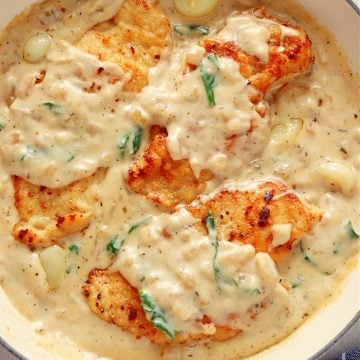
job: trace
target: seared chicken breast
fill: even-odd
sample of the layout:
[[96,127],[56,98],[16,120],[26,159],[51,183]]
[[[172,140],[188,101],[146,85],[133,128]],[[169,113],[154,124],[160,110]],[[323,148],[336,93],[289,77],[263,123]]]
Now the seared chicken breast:
[[150,131],[150,143],[140,161],[132,165],[128,172],[128,177],[127,182],[131,190],[145,196],[153,202],[168,208],[172,208],[180,202],[189,203],[193,201],[196,197],[204,191],[207,182],[212,176],[210,171],[204,170],[201,172],[199,178],[197,178],[191,168],[188,160],[182,160],[174,161],[170,156],[166,146],[166,142],[167,134],[166,130],[155,125]]
[[145,0],[125,0],[117,15],[112,19],[98,25],[86,33],[77,45],[81,49],[98,57],[99,60],[106,61],[111,61],[117,63],[125,72],[130,73],[131,77],[129,81],[124,88],[125,91],[136,93],[147,85],[147,77],[149,68],[155,65],[160,59],[162,51],[171,44],[171,30],[168,19],[152,2]]
[[[253,9],[252,14],[260,19],[268,19],[273,21],[267,25],[270,33],[268,60],[265,64],[257,56],[248,54],[233,41],[225,41],[219,40],[215,37],[206,39],[201,43],[208,53],[214,53],[220,57],[229,57],[234,59],[239,65],[239,70],[244,77],[249,80],[249,84],[256,89],[264,96],[268,90],[277,89],[299,75],[308,72],[314,59],[312,53],[311,46],[311,42],[305,31],[300,27],[274,17],[266,11],[265,7]],[[280,26],[287,28],[291,34],[282,35]]]
[[[210,211],[213,214],[220,238],[253,245],[257,252],[268,252],[275,262],[283,260],[291,251],[295,243],[300,240],[303,235],[310,231],[314,224],[321,219],[322,214],[316,207],[304,204],[295,193],[284,184],[280,182],[269,181],[259,184],[255,189],[247,190],[223,190],[208,200],[202,201],[187,207],[194,217],[201,219],[202,223],[201,230],[206,233],[205,220]],[[275,234],[281,225],[287,225],[285,228],[288,233],[287,241],[277,246],[274,240]]]
[[31,247],[46,247],[58,242],[64,237],[83,230],[88,227],[93,217],[94,208],[98,202],[98,198],[95,186],[104,179],[106,171],[100,168],[94,175],[73,183],[61,189],[52,189],[42,186],[34,185],[19,177],[13,176],[13,184],[15,191],[15,206],[18,211],[19,216],[19,220],[14,227],[13,232],[13,236],[21,242]]
[[[140,300],[138,290],[132,287],[128,282],[119,272],[113,272],[106,270],[95,269],[89,273],[87,283],[83,285],[83,293],[87,299],[91,310],[93,312],[107,322],[112,323],[127,331],[137,338],[146,337],[151,341],[157,344],[170,345],[195,343],[201,340],[207,339],[211,339],[219,341],[224,341],[237,335],[241,331],[219,326],[216,328],[216,332],[210,335],[205,333],[193,334],[178,333],[174,339],[168,339],[164,333],[154,327],[151,322],[147,319]],[[208,318],[200,319],[204,325],[212,321]]]
[[[208,200],[195,202],[187,208],[194,217],[199,219],[198,228],[201,233],[208,234],[205,223],[207,216],[211,213],[215,221],[217,232],[220,240],[238,241],[244,244],[252,244],[257,252],[265,252],[270,254],[274,261],[279,261],[285,258],[291,251],[293,246],[321,217],[321,213],[314,207],[303,204],[297,196],[283,183],[272,181],[268,181],[248,190],[223,190]],[[131,286],[125,278],[118,272],[112,272],[108,269],[104,270],[94,269],[89,275],[87,282],[83,287],[83,293],[87,298],[91,311],[103,319],[117,325],[124,330],[129,332],[137,338],[146,337],[151,341],[158,344],[167,344],[190,343],[204,339],[224,341],[238,334],[241,330],[217,325],[215,334],[190,334],[178,333],[174,340],[169,340],[162,332],[155,328],[147,318],[141,305],[138,290]],[[275,243],[273,231],[275,225],[289,224],[290,229],[285,242],[279,245]],[[257,309],[250,309],[250,316],[254,321],[257,313]],[[201,320],[204,324],[213,322],[206,316]]]

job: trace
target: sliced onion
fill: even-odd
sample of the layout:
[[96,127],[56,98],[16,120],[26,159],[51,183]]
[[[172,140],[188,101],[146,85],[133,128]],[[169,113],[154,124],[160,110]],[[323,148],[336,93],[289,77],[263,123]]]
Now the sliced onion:
[[204,16],[211,12],[218,4],[221,0],[174,0],[174,5],[177,11],[183,15],[189,17],[196,18]]
[[52,39],[48,34],[44,33],[36,33],[29,38],[26,42],[24,46],[23,52],[23,56],[24,60],[30,63],[35,63],[41,61],[46,55],[51,45]]

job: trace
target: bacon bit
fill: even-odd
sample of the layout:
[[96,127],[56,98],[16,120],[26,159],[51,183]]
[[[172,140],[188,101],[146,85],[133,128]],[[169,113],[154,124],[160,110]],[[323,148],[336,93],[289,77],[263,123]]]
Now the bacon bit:
[[64,223],[65,219],[65,217],[61,215],[56,215],[57,220],[56,227],[58,227],[58,228]]
[[44,192],[46,189],[46,187],[44,186],[40,186],[40,189],[39,187],[40,192]]
[[70,214],[69,217],[71,221],[75,221],[76,217],[76,215],[74,214]]
[[267,225],[268,219],[270,215],[270,209],[266,208],[262,208],[259,213],[259,218],[258,225],[262,227],[265,227]]
[[98,73],[99,75],[104,72],[105,69],[103,67],[99,67],[97,71],[97,75]]

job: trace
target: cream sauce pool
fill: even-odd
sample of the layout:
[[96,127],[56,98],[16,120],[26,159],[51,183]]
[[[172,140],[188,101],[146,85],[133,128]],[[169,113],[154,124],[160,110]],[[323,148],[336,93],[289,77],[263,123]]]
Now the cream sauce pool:
[[[360,130],[356,76],[351,73],[332,36],[294,2],[288,1],[279,4],[269,1],[262,2],[274,11],[296,19],[308,33],[313,43],[315,62],[311,73],[296,79],[261,105],[270,109],[268,115],[261,119],[248,97],[253,90],[246,86],[231,60],[219,60],[218,69],[221,77],[216,92],[218,106],[209,109],[203,86],[197,73],[182,74],[182,59],[201,62],[205,55],[197,43],[200,38],[175,35],[173,51],[163,54],[161,63],[150,71],[149,86],[133,99],[121,93],[121,88],[129,76],[114,64],[101,62],[72,45],[94,24],[111,18],[121,6],[121,1],[99,0],[75,1],[65,0],[63,13],[56,1],[47,1],[24,19],[19,19],[3,35],[0,54],[1,69],[0,106],[0,197],[1,201],[0,232],[0,283],[12,301],[39,335],[39,343],[64,358],[157,359],[218,358],[237,359],[248,356],[281,340],[338,291],[340,281],[353,265],[359,241],[349,239],[346,226],[350,220],[359,232],[359,211]],[[265,289],[262,295],[275,299],[279,304],[259,313],[256,322],[241,319],[247,328],[238,337],[223,343],[215,342],[189,347],[161,348],[144,339],[139,340],[93,315],[81,293],[81,286],[93,268],[104,268],[112,264],[134,285],[143,286],[155,296],[169,315],[175,327],[193,331],[193,320],[203,308],[221,323],[224,313],[233,311],[234,302],[230,301],[221,308],[216,297],[209,301],[216,291],[211,272],[212,247],[208,239],[191,227],[192,218],[180,208],[173,216],[153,206],[142,197],[131,193],[126,189],[124,173],[136,156],[119,157],[119,142],[124,134],[136,132],[133,113],[141,113],[142,125],[161,124],[169,128],[168,149],[174,158],[189,158],[195,174],[203,167],[211,169],[216,177],[207,185],[206,194],[216,191],[225,181],[253,186],[259,180],[271,177],[280,179],[293,187],[301,198],[320,207],[325,217],[301,242],[312,263],[305,260],[299,245],[288,258],[275,266],[264,254],[255,254],[252,247],[220,242],[219,264],[231,274],[247,273],[246,288]],[[61,187],[90,174],[99,167],[108,167],[106,178],[97,188],[102,206],[95,207],[95,217],[88,229],[65,239],[64,250],[74,243],[81,249],[78,255],[68,251],[67,258],[69,269],[58,292],[49,292],[45,274],[37,253],[12,239],[11,230],[17,219],[10,176],[16,174],[40,185]],[[250,16],[238,17],[233,11],[246,9],[237,1],[227,1],[210,17],[201,21],[221,38],[226,39],[233,32],[232,27],[240,28],[239,45],[266,60],[268,32],[261,23]],[[22,59],[23,34],[46,32],[53,38],[45,61],[31,65]],[[161,241],[161,228],[166,225],[170,229],[186,228],[175,241],[185,258],[173,253],[171,247],[165,248],[160,267],[156,265],[157,254],[149,252],[140,270],[138,260],[141,248]],[[152,220],[127,239],[122,252],[116,260],[105,249],[110,239],[150,216]],[[239,134],[237,152],[227,155],[219,145],[234,130]],[[184,23],[184,19],[177,15],[170,2],[163,0],[160,5],[173,24]],[[262,121],[251,141],[245,136],[251,117]],[[98,68],[105,69],[96,79],[100,89],[96,94],[82,90],[90,85]],[[32,85],[44,68],[49,76],[38,88]],[[280,276],[292,286],[285,294],[283,288],[274,286]],[[250,296],[240,303],[238,311],[251,307],[254,299]],[[172,296],[172,302],[159,296],[165,283]],[[162,276],[142,281],[141,272],[154,275],[156,269]],[[194,291],[201,289],[201,300],[188,297],[188,290]],[[197,252],[204,267],[197,266],[193,256]],[[277,237],[279,242],[287,228],[284,223]],[[215,119],[210,127],[206,122],[206,115]],[[184,288],[173,288],[176,281]],[[235,91],[239,92],[237,98],[230,97]],[[234,258],[241,259],[241,268]]]

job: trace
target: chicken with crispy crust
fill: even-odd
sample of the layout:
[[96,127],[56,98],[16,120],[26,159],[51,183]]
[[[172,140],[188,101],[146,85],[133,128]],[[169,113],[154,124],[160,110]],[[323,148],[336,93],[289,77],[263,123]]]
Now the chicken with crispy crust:
[[[321,212],[316,208],[305,204],[284,184],[280,182],[269,181],[260,184],[253,190],[223,190],[208,200],[196,203],[187,207],[193,216],[202,220],[202,231],[205,232],[205,220],[209,212],[212,212],[221,238],[253,245],[257,252],[268,252],[276,263],[285,258],[291,251],[295,243],[300,240],[303,235],[310,231],[314,224],[320,220],[322,216]],[[287,242],[279,246],[273,246],[273,240],[272,225],[291,224],[291,232]]]
[[[146,337],[151,341],[157,344],[170,345],[195,343],[201,340],[207,339],[211,339],[219,341],[224,341],[237,335],[242,330],[235,330],[221,326],[216,327],[216,333],[209,335],[204,333],[194,334],[178,333],[173,340],[168,339],[164,333],[155,328],[147,318],[141,304],[141,301],[137,290],[128,283],[119,272],[114,273],[107,270],[94,269],[89,275],[86,284],[83,285],[83,293],[87,298],[91,310],[97,315],[106,321],[115,324],[138,339],[142,337]],[[210,320],[205,317],[200,321],[204,324],[208,323]]]
[[[268,90],[277,89],[297,76],[305,73],[309,71],[314,59],[313,58],[311,47],[311,42],[305,31],[301,27],[291,24],[290,22],[278,19],[269,14],[264,7],[253,9],[252,14],[259,19],[267,19],[273,21],[266,25],[270,33],[268,59],[267,63],[261,62],[257,56],[248,54],[237,45],[235,41],[225,41],[214,38],[207,38],[201,43],[208,53],[214,53],[221,57],[229,57],[235,60],[239,65],[239,70],[244,77],[249,80],[249,84],[259,91],[264,96]],[[291,35],[287,34],[283,37],[280,26],[287,28]]]
[[[263,97],[269,90],[276,89],[293,78],[308,71],[313,61],[311,46],[311,42],[303,29],[288,22],[274,18],[263,7],[255,9],[252,13],[257,19],[264,19],[270,33],[268,62],[264,63],[257,57],[246,53],[233,41],[220,41],[217,37],[204,39],[201,43],[208,53],[214,53],[221,57],[230,57],[238,63],[240,72],[258,92],[251,95],[251,100],[254,104],[257,111],[261,116],[265,115],[266,109],[263,105]],[[151,136],[149,146],[140,162],[132,166],[129,171],[128,183],[132,191],[143,195],[155,203],[167,207],[172,207],[181,202],[188,203],[204,190],[206,182],[211,178],[212,174],[209,170],[205,169],[201,172],[199,180],[194,176],[188,160],[173,161],[166,148],[166,133],[162,135]],[[229,139],[227,149],[229,154],[238,136],[234,135]],[[259,125],[252,120],[249,134]],[[289,32],[282,35],[284,27]]]
[[96,26],[85,34],[82,39],[78,42],[77,46],[81,49],[96,56],[103,61],[111,61],[116,63],[126,72],[131,73],[131,78],[124,88],[125,91],[136,93],[147,85],[147,77],[149,68],[155,65],[160,59],[162,51],[171,44],[171,31],[168,18],[159,11],[157,7],[147,0],[125,0],[116,16],[112,19]]
[[202,193],[206,185],[206,181],[210,180],[212,176],[211,171],[203,170],[197,179],[191,168],[188,160],[180,160],[176,161],[171,158],[166,146],[166,142],[167,134],[166,130],[157,126],[153,126],[150,132],[150,143],[143,156],[139,162],[132,165],[128,172],[128,177],[127,182],[131,190],[135,192],[143,195],[155,203],[166,207],[171,208],[181,202],[189,203]]
[[51,189],[44,186],[39,186],[32,184],[21,178],[16,176],[13,177],[13,184],[15,191],[15,206],[18,211],[19,216],[19,220],[14,227],[13,232],[14,237],[21,242],[31,247],[46,247],[56,243],[62,238],[82,230],[88,227],[93,217],[94,207],[98,200],[97,194],[94,188],[95,185],[103,180],[106,172],[104,169],[99,169],[94,175],[73,183],[61,189]]
[[[283,183],[272,181],[267,181],[249,189],[234,189],[222,190],[206,201],[199,201],[187,207],[194,217],[199,219],[198,229],[205,234],[207,233],[205,221],[209,213],[213,214],[220,241],[225,239],[253,245],[256,251],[269,253],[275,262],[283,259],[290,253],[295,242],[311,229],[314,224],[321,219],[321,214],[316,208],[303,204],[297,196]],[[224,341],[237,335],[240,331],[226,327],[216,327],[216,331],[213,335],[203,334],[191,334],[179,333],[172,342],[161,332],[154,327],[145,316],[138,293],[119,272],[113,272],[106,270],[95,269],[89,274],[87,282],[83,287],[83,293],[88,299],[90,309],[101,318],[116,325],[129,332],[137,338],[146,337],[151,341],[158,344],[169,344],[190,343],[205,339]],[[272,248],[272,226],[286,223],[292,225],[288,241],[282,245]],[[201,320],[211,322],[211,319],[205,318]],[[256,312],[250,318],[256,319]]]

